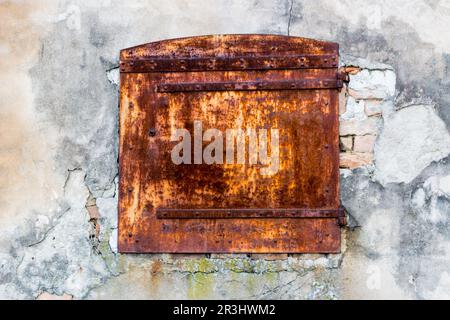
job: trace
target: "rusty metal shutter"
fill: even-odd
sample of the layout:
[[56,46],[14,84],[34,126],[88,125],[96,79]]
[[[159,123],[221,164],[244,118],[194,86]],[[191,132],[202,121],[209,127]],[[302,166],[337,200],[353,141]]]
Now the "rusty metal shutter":
[[[338,72],[338,44],[304,38],[268,35],[220,35],[193,37],[155,42],[127,49],[121,50],[120,143],[119,232],[119,252],[176,252],[199,253],[219,252],[272,253],[331,253],[340,251],[340,226],[345,218],[339,202],[338,89],[342,87],[342,80]],[[225,133],[227,129],[279,130],[279,167],[275,174],[261,175],[262,163],[249,160],[248,153],[243,162],[228,164],[185,163],[175,164],[170,157],[175,143],[171,137],[174,129],[186,128],[191,136],[195,135],[194,124],[202,122],[201,134],[210,127]]]

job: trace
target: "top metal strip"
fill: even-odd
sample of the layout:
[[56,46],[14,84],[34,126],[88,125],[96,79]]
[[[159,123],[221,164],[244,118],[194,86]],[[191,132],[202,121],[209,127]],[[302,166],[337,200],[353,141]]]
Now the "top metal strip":
[[288,69],[326,69],[338,67],[338,55],[290,55],[288,56],[246,56],[238,57],[180,58],[165,58],[124,60],[120,62],[120,71],[123,73],[137,73],[160,72],[180,72],[228,70],[265,70]]

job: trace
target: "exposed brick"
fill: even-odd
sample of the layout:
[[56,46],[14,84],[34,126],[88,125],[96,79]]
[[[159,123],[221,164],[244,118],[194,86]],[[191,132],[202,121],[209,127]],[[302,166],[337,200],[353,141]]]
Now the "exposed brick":
[[350,66],[348,67],[344,67],[344,72],[348,73],[349,74],[354,75],[360,72],[361,70],[361,68],[357,67]]
[[341,151],[352,151],[353,149],[353,136],[347,136],[345,137],[340,137],[340,147]]
[[89,206],[85,208],[87,209],[91,220],[94,219],[94,220],[98,220],[100,218],[100,214],[97,206],[93,205],[95,206]]
[[384,99],[395,96],[396,74],[390,70],[366,70],[366,69],[354,75],[350,75],[350,80],[348,90],[349,94],[357,99]]
[[88,199],[86,203],[86,207],[95,206],[96,204],[96,198],[91,195],[93,194],[90,194]]
[[359,135],[377,135],[378,131],[379,124],[380,118],[378,117],[371,117],[361,120],[340,120],[340,136]]
[[352,169],[373,163],[373,154],[371,153],[353,153],[348,152],[344,153],[340,153],[340,168],[343,168]]
[[358,152],[373,152],[376,136],[372,135],[367,135],[363,136],[355,136],[354,138],[353,151]]
[[346,85],[344,85],[344,88],[340,91],[339,96],[339,115],[341,115],[345,113],[346,111],[347,98],[347,94]]
[[380,100],[366,100],[365,103],[365,112],[367,116],[381,115],[382,111],[382,101]]
[[348,121],[353,120],[357,120],[361,121],[367,118],[367,117],[364,110],[365,101],[363,100],[356,101],[353,97],[348,97],[347,100],[346,107],[346,111],[344,114],[340,115],[340,119]]

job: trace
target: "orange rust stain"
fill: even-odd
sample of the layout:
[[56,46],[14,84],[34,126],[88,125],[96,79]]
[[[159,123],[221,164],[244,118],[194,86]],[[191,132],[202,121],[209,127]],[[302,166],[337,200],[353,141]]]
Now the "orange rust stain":
[[[198,219],[168,220],[156,218],[156,208],[196,209],[289,208],[337,209],[339,205],[338,168],[338,114],[337,89],[233,91],[159,93],[155,91],[155,84],[163,83],[196,82],[256,81],[263,79],[274,81],[289,79],[325,79],[336,77],[336,68],[310,68],[306,69],[279,70],[122,73],[121,84],[120,133],[119,250],[123,252],[250,252],[258,253],[279,252],[338,252],[340,248],[340,231],[335,219],[279,219],[275,217],[263,219]],[[192,134],[194,120],[202,121],[204,129],[215,128],[220,130],[244,128],[275,128],[280,130],[280,165],[277,173],[269,177],[260,176],[261,164],[174,165],[171,161],[170,152],[175,143],[169,140],[174,129],[187,128]],[[121,60],[157,57],[172,57],[173,52],[184,57],[222,55],[230,56],[249,55],[287,55],[296,53],[313,54],[337,53],[337,45],[309,39],[288,37],[255,35],[243,36],[230,35],[197,37],[157,42],[121,51]],[[150,128],[156,129],[154,137],[148,134]],[[266,45],[259,45],[262,40]]]

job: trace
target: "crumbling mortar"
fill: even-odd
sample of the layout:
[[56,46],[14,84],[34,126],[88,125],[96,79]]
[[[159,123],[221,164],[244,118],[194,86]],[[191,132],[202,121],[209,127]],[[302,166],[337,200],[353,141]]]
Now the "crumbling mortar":
[[292,12],[293,8],[294,0],[291,0],[290,2],[289,13],[287,29],[287,35],[290,36],[290,31],[292,16]]
[[66,188],[67,186],[68,181],[69,183],[71,173],[77,171],[82,171],[82,168],[80,167],[74,167],[76,168],[68,169],[67,171],[67,175],[65,181],[63,185],[64,195],[65,193]]
[[[36,290],[32,290],[25,285],[19,277],[19,270],[25,259],[26,253],[25,251],[20,255],[20,259],[15,267],[15,279],[14,284],[27,296],[31,299],[36,299],[41,294],[45,292],[52,294],[60,294],[59,288],[55,287],[54,285],[50,286],[40,286]],[[51,224],[44,232],[42,237],[37,241],[27,245],[26,248],[37,247],[47,239],[49,234],[58,226],[65,214],[69,212],[72,208],[68,206],[62,210],[60,214],[53,218]],[[110,278],[125,273],[123,272],[113,272],[109,267],[107,263],[105,264],[108,275],[100,277],[100,284],[94,285],[80,298],[82,299],[86,298],[93,289],[100,287],[105,284]],[[66,195],[66,189],[72,173],[76,171],[82,171],[82,168],[76,167],[67,170],[67,175],[63,185],[63,194]],[[102,253],[98,250],[97,251],[95,245],[92,247],[93,253],[99,255],[104,260]],[[113,180],[114,187],[115,186],[115,182],[116,175]],[[100,245],[100,240],[97,236],[96,238]],[[85,173],[84,178],[86,186],[86,175]],[[87,204],[89,197],[87,197],[85,207]],[[70,294],[64,291],[63,293]],[[115,190],[114,195],[115,197]]]
[[363,67],[356,65],[348,64],[350,65],[343,65],[343,67],[351,67],[358,68],[362,71],[364,70],[368,70],[370,72],[376,71],[385,72],[390,71],[394,71],[391,67],[381,68],[377,68]]
[[36,246],[40,244],[46,240],[49,233],[58,225],[60,220],[65,214],[71,210],[71,208],[70,206],[54,219],[51,219],[55,221],[44,233],[41,239],[40,239],[36,242],[27,245],[28,248]]
[[[272,288],[269,288],[266,283],[263,285],[264,291],[262,293],[246,297],[243,299],[265,299],[269,298],[267,296],[274,293],[275,294],[280,295],[282,296],[288,292],[290,286],[294,283],[299,279],[301,279],[308,275],[307,271],[306,273],[302,274],[297,274],[294,279],[285,283],[276,286]],[[298,287],[297,285],[295,290],[298,290],[302,288],[306,283],[309,279],[304,280]],[[280,290],[284,290],[282,294],[280,294]]]
[[99,283],[95,285],[92,285],[87,291],[86,289],[86,293],[80,297],[79,296],[80,300],[84,300],[88,298],[91,293],[96,289],[100,288],[105,285],[106,285],[108,281],[112,278],[116,276],[117,275],[111,274],[109,276],[103,277],[101,278]]
[[[186,275],[205,274],[231,273],[240,274],[275,274],[284,272],[304,274],[322,269],[329,270],[339,269],[344,258],[345,250],[343,250],[340,257],[337,261],[336,265],[333,264],[325,266],[318,266],[314,265],[310,267],[295,267],[295,261],[286,261],[287,266],[280,268],[275,267],[275,271],[270,269],[270,265],[258,271],[257,263],[249,268],[256,270],[251,270],[244,268],[241,269],[237,268],[234,269],[226,266],[227,262],[227,259],[212,259],[209,261],[213,266],[212,270],[207,271],[201,270],[188,270],[180,269],[178,265],[172,262],[165,262],[164,265],[170,268],[152,273],[165,274],[170,274],[177,273]],[[272,262],[281,262],[286,260],[269,260]],[[329,259],[329,255],[322,255],[327,259]],[[239,261],[252,261],[250,260],[243,259]],[[297,260],[301,261],[303,260],[299,259]]]

